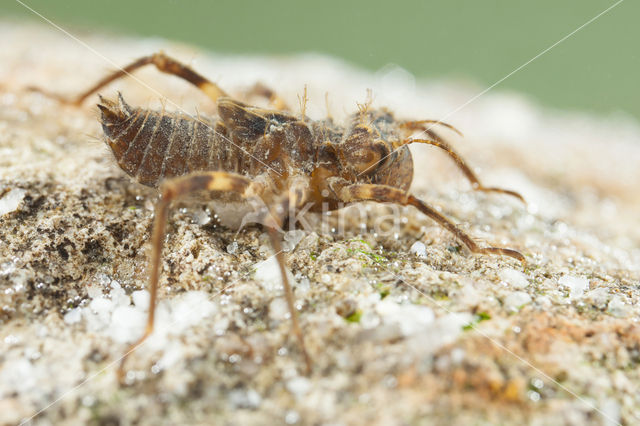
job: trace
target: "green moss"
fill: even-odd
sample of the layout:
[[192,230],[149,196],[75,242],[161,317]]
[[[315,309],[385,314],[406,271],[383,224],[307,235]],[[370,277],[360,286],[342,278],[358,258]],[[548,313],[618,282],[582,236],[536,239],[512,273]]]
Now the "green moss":
[[373,248],[370,243],[362,239],[351,239],[347,241],[350,242],[356,242],[361,243],[367,246],[372,249]]
[[390,291],[389,287],[384,287],[383,289],[379,291],[379,293],[382,300],[390,294]]
[[491,317],[489,313],[485,312],[480,312],[475,314],[473,321],[463,326],[462,329],[466,331],[469,330],[473,329],[475,326],[481,322],[486,321],[491,319]]
[[486,320],[490,320],[491,318],[490,314],[486,312],[481,312],[475,315],[478,318],[478,322],[481,322]]
[[346,250],[348,254],[360,254],[366,256],[368,259],[370,264],[384,264],[389,261],[387,258],[378,254],[361,249],[352,249],[348,248]]
[[373,286],[378,292],[381,298],[381,300],[385,298],[389,295],[390,295],[391,290],[390,286],[382,284],[377,282]]
[[345,318],[346,321],[352,323],[359,323],[361,319],[362,313],[362,311],[361,310],[357,310]]
[[449,300],[448,292],[441,290],[438,289],[432,292],[431,291],[431,296],[435,299],[440,301],[444,301]]

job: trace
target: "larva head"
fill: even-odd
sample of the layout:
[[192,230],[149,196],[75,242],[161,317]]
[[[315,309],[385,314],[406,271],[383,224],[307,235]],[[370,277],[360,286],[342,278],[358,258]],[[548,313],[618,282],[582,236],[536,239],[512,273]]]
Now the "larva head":
[[400,137],[397,131],[393,116],[385,110],[374,110],[354,116],[354,123],[342,141],[334,145],[337,158],[344,173],[344,178],[353,182],[374,183],[392,186],[407,190],[411,183],[413,175],[413,162],[410,152],[406,146],[400,146]]

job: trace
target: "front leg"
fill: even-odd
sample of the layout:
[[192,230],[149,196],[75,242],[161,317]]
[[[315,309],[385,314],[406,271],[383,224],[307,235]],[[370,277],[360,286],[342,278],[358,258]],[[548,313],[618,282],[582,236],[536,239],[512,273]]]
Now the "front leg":
[[406,145],[414,143],[419,143],[431,145],[439,148],[445,151],[455,162],[458,168],[460,169],[471,184],[473,190],[487,192],[493,192],[500,193],[512,196],[518,199],[522,202],[526,204],[526,202],[520,194],[514,191],[495,187],[486,187],[482,185],[478,178],[465,161],[450,145],[443,140],[434,132],[428,129],[424,131],[434,138],[432,139],[408,139],[403,141],[395,146],[396,149],[403,145]]
[[368,184],[353,184],[340,187],[334,189],[339,195],[340,200],[346,203],[360,201],[367,201],[388,202],[398,204],[405,206],[414,206],[423,213],[431,218],[454,235],[473,253],[500,255],[508,256],[518,260],[526,267],[526,258],[518,251],[506,248],[494,247],[481,247],[474,241],[472,237],[463,231],[450,220],[433,208],[414,196],[394,187],[384,185]]

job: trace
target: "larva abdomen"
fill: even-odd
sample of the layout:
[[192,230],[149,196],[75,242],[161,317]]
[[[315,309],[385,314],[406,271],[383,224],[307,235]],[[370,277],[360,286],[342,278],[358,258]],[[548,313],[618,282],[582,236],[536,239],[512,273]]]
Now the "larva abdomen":
[[107,142],[111,148],[120,167],[139,182],[150,187],[157,187],[162,180],[202,170],[224,170],[231,166],[225,164],[227,146],[222,139],[226,136],[214,129],[217,124],[204,121],[185,115],[180,114],[131,108],[120,96],[118,103],[103,99],[99,107],[102,113],[102,123]]

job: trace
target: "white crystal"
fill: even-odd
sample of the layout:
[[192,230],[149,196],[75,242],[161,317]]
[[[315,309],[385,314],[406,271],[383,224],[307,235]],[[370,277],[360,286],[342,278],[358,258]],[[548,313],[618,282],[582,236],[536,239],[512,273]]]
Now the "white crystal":
[[273,299],[269,305],[269,317],[274,320],[282,320],[287,319],[289,314],[289,310],[285,299],[280,297]]
[[237,251],[238,247],[238,243],[234,241],[234,242],[231,243],[227,245],[226,249],[229,254],[235,254]]
[[144,311],[148,310],[149,305],[150,301],[150,293],[146,290],[138,290],[133,292],[132,292],[131,296],[134,304],[136,308]]
[[504,304],[507,309],[511,311],[517,311],[523,306],[531,302],[531,297],[527,292],[518,291],[510,294],[504,299]]
[[259,394],[254,390],[250,389],[246,390],[242,389],[235,389],[229,392],[229,399],[232,405],[237,408],[247,408],[254,409],[258,407],[261,402],[261,398]]
[[306,235],[305,231],[301,230],[292,230],[284,234],[283,251],[288,252],[293,251],[295,248],[304,237]]
[[[261,282],[264,288],[269,291],[279,291],[282,287],[282,277],[276,256],[274,255],[263,261],[259,262],[255,265],[255,279]],[[292,286],[295,286],[295,279],[291,273],[287,268],[287,275]]]
[[74,324],[80,322],[82,318],[82,308],[74,308],[67,312],[64,316],[64,322],[67,324]]
[[499,273],[499,277],[511,286],[518,289],[522,289],[528,287],[529,283],[524,273],[515,269],[511,268],[504,268]]
[[0,199],[0,216],[1,216],[16,210],[21,202],[24,198],[27,192],[23,189],[12,189],[1,198]]
[[615,295],[608,303],[608,311],[613,317],[623,318],[629,315],[629,306],[625,302],[623,298],[619,295]]
[[421,258],[426,258],[426,248],[425,244],[420,241],[416,241],[410,248],[409,252]]
[[146,319],[146,315],[141,311],[131,306],[119,306],[114,310],[109,327],[109,334],[114,340],[120,343],[131,343],[141,336],[144,329]]
[[300,377],[298,376],[287,381],[286,386],[287,390],[295,396],[298,397],[303,397],[309,392],[311,388],[311,384],[310,380],[304,377]]
[[570,292],[570,298],[573,299],[578,298],[583,296],[585,290],[588,289],[589,283],[586,278],[579,277],[571,275],[563,275],[558,281],[559,284],[568,288]]
[[425,306],[408,304],[400,305],[392,301],[384,299],[376,305],[376,311],[382,318],[386,324],[397,324],[400,328],[401,332],[405,337],[419,332],[434,321],[435,315],[432,309]]

